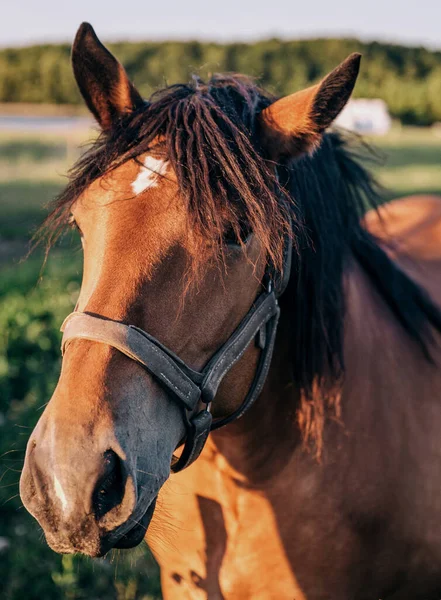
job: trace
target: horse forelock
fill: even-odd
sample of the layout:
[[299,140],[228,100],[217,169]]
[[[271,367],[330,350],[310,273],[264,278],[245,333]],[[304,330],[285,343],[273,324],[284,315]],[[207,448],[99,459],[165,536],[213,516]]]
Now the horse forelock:
[[[149,102],[132,114],[125,116],[109,133],[102,133],[72,169],[68,186],[53,203],[51,212],[36,238],[46,239],[49,247],[67,224],[72,206],[78,198],[94,181],[128,161],[150,153],[152,149],[160,147],[171,169],[175,173],[180,192],[186,206],[190,227],[211,243],[216,256],[222,259],[224,247],[224,234],[228,230],[233,232],[241,244],[244,240],[244,231],[251,229],[259,239],[270,261],[280,269],[282,265],[284,236],[291,233],[286,203],[280,202],[281,191],[274,167],[265,158],[259,144],[256,117],[273,100],[249,79],[238,75],[216,75],[207,84],[195,77],[189,85],[174,85],[154,94]],[[142,186],[142,177],[137,188]]]

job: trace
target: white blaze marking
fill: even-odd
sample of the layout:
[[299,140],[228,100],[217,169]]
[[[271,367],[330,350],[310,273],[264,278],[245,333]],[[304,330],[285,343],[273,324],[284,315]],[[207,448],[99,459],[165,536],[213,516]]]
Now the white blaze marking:
[[55,492],[62,504],[63,511],[65,511],[68,505],[68,502],[64,491],[58,479],[54,473],[54,486]]
[[160,176],[165,174],[167,171],[168,162],[163,159],[158,159],[152,156],[147,156],[144,160],[143,166],[141,166],[139,173],[135,180],[131,183],[134,194],[138,194],[150,187],[156,187]]

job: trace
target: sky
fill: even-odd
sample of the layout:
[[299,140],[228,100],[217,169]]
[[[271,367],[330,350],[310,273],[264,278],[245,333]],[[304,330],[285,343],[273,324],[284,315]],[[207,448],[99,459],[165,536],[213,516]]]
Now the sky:
[[196,39],[221,41],[242,40],[246,41],[272,37],[291,38],[324,36],[329,37],[351,36],[366,40],[377,40],[424,46],[441,50],[441,0],[291,0],[204,0],[73,0],[0,0],[0,46],[25,45],[34,43],[71,42],[80,23],[87,20],[93,25],[100,38],[106,41],[161,39]]

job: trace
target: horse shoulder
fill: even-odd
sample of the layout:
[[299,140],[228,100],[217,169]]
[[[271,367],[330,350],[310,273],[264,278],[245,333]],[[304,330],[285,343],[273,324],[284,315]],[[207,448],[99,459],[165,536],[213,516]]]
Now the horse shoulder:
[[[267,599],[270,589],[274,597],[304,599],[285,553],[271,504],[262,491],[250,488],[242,475],[230,466],[210,437],[198,460],[183,472],[173,475],[161,490],[152,524],[147,535],[147,541],[160,565],[163,597],[168,600],[181,599],[218,599],[255,598],[259,600]],[[172,518],[173,522],[167,534],[167,524]]]

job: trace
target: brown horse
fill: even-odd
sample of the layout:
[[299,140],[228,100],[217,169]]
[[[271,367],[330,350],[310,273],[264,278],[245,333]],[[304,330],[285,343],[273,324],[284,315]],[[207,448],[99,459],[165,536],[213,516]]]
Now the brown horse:
[[[434,197],[408,199],[362,217],[378,200],[374,183],[347,142],[337,133],[324,132],[348,100],[358,73],[359,55],[352,55],[318,85],[277,101],[243,76],[219,76],[165,89],[144,103],[123,69],[86,24],[79,29],[73,50],[74,73],[83,96],[104,132],[75,168],[46,225],[50,240],[69,221],[81,230],[84,252],[84,277],[76,312],[65,323],[63,367],[57,388],[29,441],[21,483],[22,502],[40,523],[52,549],[100,556],[113,547],[133,547],[146,536],[160,564],[165,598],[355,600],[439,598],[441,590],[441,361],[441,201]],[[229,426],[211,434],[200,457],[188,469],[168,476],[191,463],[202,449],[212,420]],[[176,464],[172,453],[184,441],[184,450]]]

